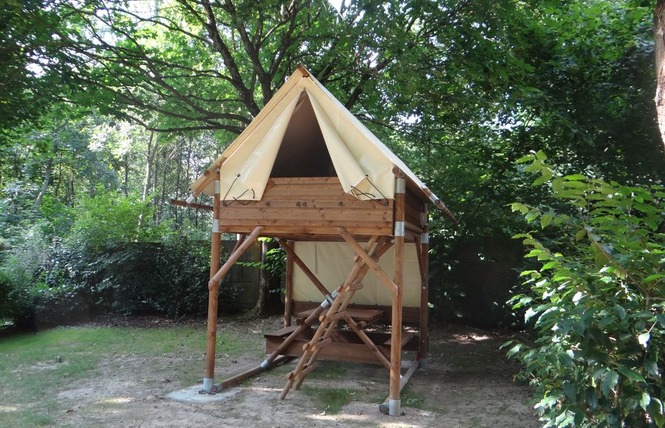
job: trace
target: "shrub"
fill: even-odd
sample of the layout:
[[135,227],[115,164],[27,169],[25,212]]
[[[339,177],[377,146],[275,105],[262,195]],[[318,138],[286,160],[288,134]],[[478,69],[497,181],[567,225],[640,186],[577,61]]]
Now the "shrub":
[[518,236],[530,250],[526,257],[534,261],[536,268],[522,272],[528,291],[511,299],[515,309],[525,310],[525,318],[537,333],[534,343],[509,343],[508,356],[517,356],[525,366],[521,375],[537,387],[539,400],[535,407],[546,426],[611,427],[665,426],[662,373],[665,361],[665,192],[662,186],[633,187],[576,174],[561,176],[546,161],[545,154],[537,153],[525,157],[519,161],[528,164],[526,170],[540,175],[533,184],[549,186],[554,207],[512,204],[512,209],[523,214],[528,222],[539,226],[540,230]]
[[[173,236],[160,243],[129,243],[109,248],[98,253],[88,266],[90,272],[92,291],[96,304],[101,310],[127,314],[158,314],[173,317],[205,314],[207,310],[209,269],[210,264],[209,243],[190,240],[181,236]],[[231,285],[226,278],[219,290],[220,311],[227,314],[239,311],[238,300],[239,288]]]
[[48,244],[38,225],[26,230],[22,238],[12,249],[7,251],[5,256],[0,265],[0,318],[11,321],[19,327],[34,327],[34,312],[35,302],[39,289],[43,287],[43,279],[40,274],[40,268],[48,255]]
[[74,246],[80,247],[89,252],[99,252],[112,247],[134,242],[152,242],[157,241],[167,233],[168,225],[164,223],[156,226],[153,221],[154,208],[134,195],[125,196],[119,193],[109,192],[90,197],[83,197],[74,210],[74,223],[67,243]]

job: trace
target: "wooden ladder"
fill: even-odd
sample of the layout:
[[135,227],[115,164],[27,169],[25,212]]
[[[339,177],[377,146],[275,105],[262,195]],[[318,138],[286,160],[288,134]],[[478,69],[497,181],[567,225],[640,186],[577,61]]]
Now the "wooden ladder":
[[[356,255],[352,269],[345,281],[334,293],[335,297],[327,311],[320,318],[320,324],[313,337],[303,348],[303,354],[296,368],[286,376],[287,382],[279,398],[284,399],[292,388],[299,389],[306,376],[316,368],[316,361],[321,350],[332,341],[338,322],[343,319],[350,324],[357,334],[361,330],[360,338],[377,353],[377,357],[382,358],[381,362],[389,367],[390,363],[348,315],[346,310],[356,291],[362,288],[361,282],[367,273],[369,268],[361,258]],[[374,236],[368,243],[365,249],[368,253],[371,249],[371,257],[377,260],[393,245],[389,239],[378,240],[378,236]]]

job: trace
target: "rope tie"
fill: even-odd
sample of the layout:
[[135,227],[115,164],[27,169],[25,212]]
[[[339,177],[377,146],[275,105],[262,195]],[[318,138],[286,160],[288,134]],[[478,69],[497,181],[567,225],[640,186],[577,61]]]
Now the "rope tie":
[[255,193],[254,189],[248,189],[236,197],[232,197],[230,202],[227,202],[227,198],[233,187],[236,182],[240,176],[238,173],[235,178],[229,187],[227,191],[222,199],[222,206],[227,207],[235,202],[241,205],[247,205],[252,201],[240,201],[239,198],[240,198],[250,191],[252,192],[252,199],[256,198],[255,197]]
[[[372,193],[365,192],[361,190],[354,186],[352,186],[352,190],[351,192],[354,197],[363,196],[375,201],[379,199]],[[377,202],[384,206],[390,206],[386,199],[388,199],[369,178],[367,174],[365,176],[370,185],[380,194],[382,198],[385,202]]]

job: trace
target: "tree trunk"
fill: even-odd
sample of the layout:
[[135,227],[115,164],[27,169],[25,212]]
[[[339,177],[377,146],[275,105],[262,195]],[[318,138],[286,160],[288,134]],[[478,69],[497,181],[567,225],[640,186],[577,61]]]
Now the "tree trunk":
[[269,273],[265,267],[266,261],[266,254],[269,249],[268,244],[264,239],[261,243],[261,264],[259,278],[258,297],[254,308],[252,312],[253,316],[259,316],[263,314],[269,290]]
[[54,157],[50,156],[47,161],[44,176],[44,180],[41,187],[34,204],[35,211],[38,211],[42,200],[46,193],[50,184],[51,180],[52,173],[53,167],[53,158]]
[[148,142],[147,155],[143,187],[142,196],[142,201],[145,202],[148,194],[150,190],[151,181],[151,177],[153,173],[153,164],[157,146],[157,142],[153,142],[155,138],[154,132],[150,132],[150,137]]
[[128,196],[129,184],[129,153],[125,153],[123,156],[124,166],[124,175],[123,192],[124,196]]
[[665,145],[665,0],[658,0],[656,6],[654,14],[654,33],[656,62],[657,86],[655,100],[659,127],[663,144]]

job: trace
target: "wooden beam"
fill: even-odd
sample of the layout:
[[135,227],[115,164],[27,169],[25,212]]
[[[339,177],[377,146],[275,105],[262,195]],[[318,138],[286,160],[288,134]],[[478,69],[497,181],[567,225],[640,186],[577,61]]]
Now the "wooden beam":
[[229,258],[221,268],[213,275],[208,284],[209,289],[216,286],[228,273],[231,268],[247,249],[253,244],[260,234],[262,227],[258,225],[249,236],[229,257]]
[[209,211],[213,211],[213,206],[201,204],[193,203],[189,203],[185,201],[173,199],[171,199],[170,202],[172,205],[190,208],[201,209]]
[[[284,325],[286,327],[291,325],[291,321],[293,312],[293,298],[294,276],[294,261],[292,257],[287,254],[286,261],[285,293],[285,302]],[[291,245],[291,243],[287,241],[286,245]]]
[[354,250],[367,266],[372,269],[381,281],[390,291],[393,296],[397,293],[397,286],[381,268],[377,262],[372,258],[344,228],[340,227],[337,228],[338,232],[344,239]]
[[350,317],[346,311],[344,313],[344,318],[347,323],[376,356],[379,361],[388,369],[392,366],[386,357],[378,348],[366,334],[362,328]]
[[404,271],[404,243],[406,231],[405,226],[405,203],[406,181],[403,173],[400,171],[395,174],[396,178],[395,185],[395,211],[394,222],[395,226],[394,239],[395,250],[394,255],[394,268],[393,281],[397,289],[392,298],[391,348],[390,372],[389,415],[398,417],[401,413],[400,386],[401,377],[402,307]]
[[298,256],[295,251],[285,240],[281,239],[276,239],[279,244],[285,251],[289,257],[297,265],[316,287],[320,291],[324,297],[328,296],[329,292],[327,289],[307,266]]
[[[378,320],[388,324],[391,322],[391,305],[383,306],[384,305],[358,304],[351,304],[346,308],[350,310],[354,308],[375,310],[383,312],[385,314]],[[409,307],[403,306],[403,324],[408,324],[417,328],[420,322],[420,307]],[[320,303],[316,302],[301,301],[293,300],[293,312],[294,316],[301,312],[308,311],[317,307]]]
[[[427,364],[429,337],[429,288],[429,230],[427,225],[424,226],[425,231],[421,236],[420,243],[416,244],[420,250],[418,259],[420,264],[421,280],[420,313],[419,332],[420,332],[418,348],[417,359],[424,368]],[[427,218],[427,207],[425,204],[424,208],[425,218]]]

